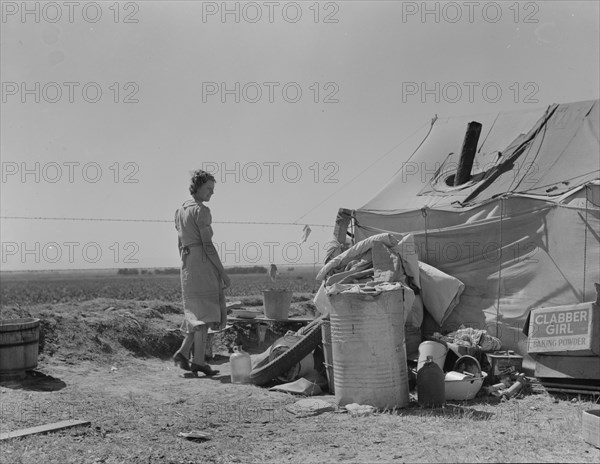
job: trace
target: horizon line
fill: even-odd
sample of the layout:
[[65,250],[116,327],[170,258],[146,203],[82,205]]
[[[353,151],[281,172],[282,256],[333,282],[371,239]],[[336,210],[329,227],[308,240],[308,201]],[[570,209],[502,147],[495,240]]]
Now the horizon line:
[[[157,267],[128,267],[106,268],[80,268],[36,269],[22,269],[4,270],[0,269],[0,273],[31,272],[56,272],[79,271],[107,271],[125,269],[153,270],[160,269],[181,269],[177,266],[161,266]],[[320,263],[295,263],[286,264],[269,263],[265,264],[239,265],[224,265],[225,269],[236,268],[267,267],[273,264],[277,265],[278,267],[285,268],[303,266],[308,266],[323,265]]]

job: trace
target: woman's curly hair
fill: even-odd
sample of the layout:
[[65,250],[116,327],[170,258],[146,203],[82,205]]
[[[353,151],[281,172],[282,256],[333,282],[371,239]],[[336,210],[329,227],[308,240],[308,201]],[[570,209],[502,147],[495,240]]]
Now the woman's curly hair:
[[213,175],[205,171],[198,169],[193,172],[191,177],[189,189],[191,195],[194,195],[199,188],[204,184],[210,181],[216,182]]

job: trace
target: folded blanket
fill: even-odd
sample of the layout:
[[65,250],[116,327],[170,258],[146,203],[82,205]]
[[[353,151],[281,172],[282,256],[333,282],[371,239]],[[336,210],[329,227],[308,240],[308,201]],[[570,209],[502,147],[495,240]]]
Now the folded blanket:
[[374,243],[379,242],[389,248],[395,253],[399,255],[402,263],[404,273],[413,279],[413,284],[420,288],[420,275],[418,265],[418,257],[412,234],[402,235],[400,241],[389,233],[384,233],[372,236],[359,242],[344,252],[338,255],[327,263],[323,267],[316,276],[316,280],[324,280],[336,271],[345,270],[347,265],[354,260],[361,259],[366,259],[364,255],[372,249]]

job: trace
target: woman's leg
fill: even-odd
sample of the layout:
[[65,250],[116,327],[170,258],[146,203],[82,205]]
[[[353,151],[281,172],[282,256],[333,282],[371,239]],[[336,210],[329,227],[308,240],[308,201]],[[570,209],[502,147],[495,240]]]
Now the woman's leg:
[[182,369],[188,371],[192,370],[189,364],[189,358],[192,345],[194,341],[194,333],[186,333],[185,337],[179,350],[174,354],[173,359],[176,365],[177,365]]
[[180,348],[175,354],[179,353],[183,355],[185,358],[189,360],[192,347],[194,343],[194,332],[190,332],[192,333],[186,333],[185,337]]
[[206,346],[208,339],[208,326],[206,324],[196,328],[198,329],[194,333],[194,348],[193,350],[194,354],[192,362],[190,367],[193,372],[201,371],[208,376],[212,376],[218,374],[219,370],[212,369],[205,361]]
[[208,335],[208,325],[204,324],[196,328],[196,331],[193,332],[193,362],[194,364],[202,366],[206,364],[205,360],[206,346]]

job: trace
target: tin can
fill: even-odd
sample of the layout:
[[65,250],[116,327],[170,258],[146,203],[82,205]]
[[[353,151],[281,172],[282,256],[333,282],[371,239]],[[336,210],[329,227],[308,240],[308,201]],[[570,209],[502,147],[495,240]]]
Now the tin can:
[[491,367],[489,379],[489,383],[495,383],[501,381],[502,377],[508,375],[521,372],[522,370],[523,357],[517,354],[513,351],[505,350],[507,351],[496,351],[491,353],[487,353],[487,357]]

